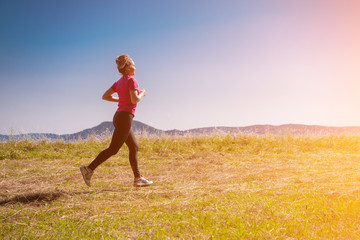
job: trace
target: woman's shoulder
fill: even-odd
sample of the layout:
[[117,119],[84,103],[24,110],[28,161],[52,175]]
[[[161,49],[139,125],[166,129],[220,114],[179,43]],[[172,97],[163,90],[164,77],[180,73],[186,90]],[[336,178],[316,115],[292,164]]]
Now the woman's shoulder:
[[132,81],[136,81],[134,77],[132,76],[125,76],[121,78],[124,79],[127,81],[132,80]]
[[137,84],[137,82],[135,78],[131,76],[127,76],[125,79],[125,81],[126,83],[131,85],[132,84]]

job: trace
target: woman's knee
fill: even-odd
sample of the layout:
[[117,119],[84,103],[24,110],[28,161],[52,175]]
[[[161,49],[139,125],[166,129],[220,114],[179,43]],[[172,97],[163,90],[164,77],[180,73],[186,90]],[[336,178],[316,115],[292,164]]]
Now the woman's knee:
[[119,148],[108,148],[107,150],[108,154],[112,156],[117,154],[119,150]]
[[131,144],[133,145],[129,146],[129,151],[132,152],[138,152],[139,151],[139,147],[138,144]]

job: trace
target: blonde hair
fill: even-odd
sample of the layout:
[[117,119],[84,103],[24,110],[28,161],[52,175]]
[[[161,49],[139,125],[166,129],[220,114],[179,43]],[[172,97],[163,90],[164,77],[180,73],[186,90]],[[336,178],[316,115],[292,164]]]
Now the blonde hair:
[[128,65],[134,65],[134,61],[128,56],[130,55],[125,54],[124,55],[118,56],[116,58],[116,62],[118,70],[118,71],[124,76],[128,74],[125,72],[125,67]]

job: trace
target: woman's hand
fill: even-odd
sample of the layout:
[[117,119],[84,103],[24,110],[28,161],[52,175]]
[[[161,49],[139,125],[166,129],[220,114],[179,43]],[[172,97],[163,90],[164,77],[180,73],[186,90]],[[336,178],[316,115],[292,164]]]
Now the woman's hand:
[[146,96],[146,90],[144,89],[140,91],[139,95],[143,94],[143,97]]

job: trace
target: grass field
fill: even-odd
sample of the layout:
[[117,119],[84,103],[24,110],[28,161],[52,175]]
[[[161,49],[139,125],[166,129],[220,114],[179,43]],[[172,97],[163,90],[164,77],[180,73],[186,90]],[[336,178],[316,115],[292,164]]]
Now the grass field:
[[72,143],[43,141],[39,142],[28,141],[0,143],[0,239],[360,239],[360,137],[341,136],[311,137],[238,135],[234,136],[192,137],[174,138],[138,138],[140,169],[147,178],[154,181],[154,186],[139,188],[132,187],[133,178],[127,156],[127,148],[123,147],[121,151],[98,168],[93,177],[91,189],[84,184],[78,167],[89,163],[101,150],[107,147],[109,139],[99,141],[93,140]]

